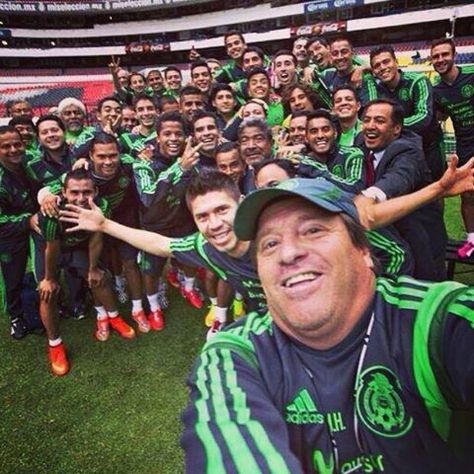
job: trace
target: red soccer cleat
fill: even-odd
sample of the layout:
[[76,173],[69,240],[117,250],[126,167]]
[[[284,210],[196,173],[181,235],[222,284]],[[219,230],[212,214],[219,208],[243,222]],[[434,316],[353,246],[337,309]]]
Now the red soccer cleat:
[[63,342],[58,345],[53,347],[48,345],[48,351],[50,363],[51,370],[54,375],[58,376],[62,376],[67,374],[69,370],[69,363],[66,354],[65,348]]
[[132,311],[132,316],[133,320],[137,323],[138,329],[140,332],[144,333],[148,333],[150,330],[150,325],[145,314],[143,310],[133,313]]
[[132,339],[135,337],[135,333],[134,329],[125,322],[120,316],[118,316],[111,318],[109,316],[109,321],[110,325],[113,329],[119,333],[119,335],[127,339]]
[[178,271],[173,267],[169,267],[166,273],[166,276],[168,283],[172,286],[176,288],[180,288],[180,283],[178,277]]
[[152,330],[157,331],[162,330],[164,327],[164,321],[163,314],[160,308],[159,310],[151,311],[148,316],[148,321],[150,326]]
[[181,293],[184,298],[194,307],[198,309],[202,308],[203,304],[203,302],[197,290],[195,289],[194,288],[188,291],[184,289],[184,285],[181,289]]

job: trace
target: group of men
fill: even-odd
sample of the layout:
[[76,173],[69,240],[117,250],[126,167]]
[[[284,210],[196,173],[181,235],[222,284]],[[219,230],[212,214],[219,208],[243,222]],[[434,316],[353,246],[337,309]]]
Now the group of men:
[[[106,342],[111,329],[130,339],[138,332],[164,329],[163,273],[193,307],[201,308],[204,294],[210,299],[208,340],[191,376],[191,402],[184,414],[183,442],[190,472],[263,472],[442,472],[448,467],[460,473],[471,460],[449,446],[458,433],[458,421],[473,408],[472,289],[444,281],[446,236],[441,198],[460,193],[467,237],[458,254],[467,258],[474,250],[474,197],[473,191],[474,69],[455,65],[455,44],[450,38],[432,42],[432,63],[440,78],[434,87],[424,75],[400,70],[391,46],[373,48],[368,65],[355,56],[348,37],[297,38],[291,50],[280,50],[270,58],[257,46],[247,46],[242,35],[232,30],[224,39],[229,60],[223,67],[191,50],[190,84],[183,85],[181,71],[173,66],[129,74],[114,57],[109,65],[116,93],[98,101],[95,125],[85,126],[85,105],[73,98],[63,99],[55,110],[33,121],[31,106],[23,100],[10,104],[11,124],[0,129],[0,266],[12,337],[20,339],[28,332],[20,297],[29,256],[38,286],[40,316],[47,335],[50,366],[54,375],[66,375],[70,366],[60,332],[58,315],[64,304],[61,287],[67,287],[69,311],[81,318],[88,293],[97,315],[95,338]],[[447,167],[440,121],[448,116],[453,120],[458,151]],[[131,323],[120,315],[117,299],[130,301]],[[232,306],[239,321],[223,332]],[[458,445],[461,453],[470,444]]]

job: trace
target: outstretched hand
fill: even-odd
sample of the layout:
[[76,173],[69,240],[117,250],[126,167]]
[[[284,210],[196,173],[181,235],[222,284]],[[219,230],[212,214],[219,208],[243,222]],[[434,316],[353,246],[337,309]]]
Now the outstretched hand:
[[93,232],[97,232],[102,231],[102,227],[106,220],[105,217],[99,207],[94,203],[92,198],[90,198],[89,203],[90,209],[85,209],[76,205],[68,204],[66,206],[66,210],[62,210],[60,213],[60,220],[69,223],[76,225],[65,230],[69,233],[83,230]]
[[448,166],[445,172],[438,182],[443,190],[443,196],[447,197],[449,196],[453,196],[467,192],[474,192],[474,157],[470,158],[467,163],[457,169],[458,160],[459,162],[457,155],[453,154],[448,157],[449,159]]

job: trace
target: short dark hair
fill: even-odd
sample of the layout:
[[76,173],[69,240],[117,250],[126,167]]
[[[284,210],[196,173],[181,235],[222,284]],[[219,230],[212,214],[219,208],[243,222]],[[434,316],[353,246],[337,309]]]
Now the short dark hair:
[[454,55],[456,51],[456,46],[454,40],[451,38],[440,38],[432,41],[430,46],[430,50],[431,50],[435,47],[443,44],[447,44],[450,45],[453,53]]
[[138,72],[131,72],[129,76],[129,80],[130,79],[134,76],[139,76],[144,80],[142,81],[146,82],[146,78],[145,77],[142,73]]
[[35,125],[31,118],[24,116],[18,116],[10,119],[10,120],[7,125],[13,126],[13,127],[17,125],[27,125],[31,126],[35,131],[36,129]]
[[193,116],[193,127],[196,122],[197,121],[204,118],[209,118],[213,119],[217,127],[218,120],[216,115],[212,112],[205,110],[197,110]]
[[17,129],[13,126],[9,125],[4,125],[6,126],[0,126],[0,136],[5,134],[8,133],[13,133],[17,134],[18,137],[21,141],[21,136]]
[[94,185],[94,189],[96,186],[93,177],[90,171],[84,168],[79,168],[77,169],[68,171],[65,176],[63,183],[63,188],[67,187],[70,180],[83,180],[87,179],[92,181]]
[[224,34],[224,44],[226,47],[226,42],[228,37],[236,35],[237,37],[238,35],[244,44],[245,42],[245,40],[242,33],[236,30],[231,30]]
[[361,117],[362,116],[363,118],[367,110],[370,106],[378,104],[389,104],[392,108],[391,119],[395,125],[403,126],[404,115],[404,111],[402,106],[397,102],[391,99],[387,98],[380,98],[367,102],[363,109]]
[[266,69],[264,67],[260,66],[253,66],[246,72],[247,84],[253,75],[262,74],[266,76],[269,82],[270,82],[270,78],[268,73]]
[[186,191],[186,202],[189,209],[191,210],[191,203],[196,197],[201,196],[214,191],[225,191],[237,202],[239,201],[241,193],[238,187],[230,177],[223,173],[213,168],[203,167],[198,174],[195,174],[191,180]]
[[238,134],[239,142],[244,129],[250,127],[258,127],[261,131],[270,142],[272,141],[272,132],[270,128],[267,123],[259,118],[250,118],[243,121],[240,125],[238,129]]
[[235,150],[239,153],[239,147],[237,142],[230,141],[228,142],[224,142],[220,144],[216,147],[215,154],[215,156],[220,153],[227,153]]
[[278,50],[272,57],[272,62],[274,62],[275,61],[277,57],[284,55],[290,56],[292,59],[294,64],[297,65],[297,60],[296,56],[292,53],[292,51],[285,49],[280,49],[282,50]]
[[8,112],[10,113],[11,108],[15,105],[21,103],[26,103],[31,109],[32,107],[32,106],[28,100],[24,99],[16,99],[9,102],[8,101],[7,108]]
[[299,110],[292,114],[292,115],[289,122],[291,123],[292,120],[296,118],[304,117],[308,118],[311,114],[312,112],[305,110]]
[[105,102],[109,101],[113,101],[122,106],[122,105],[118,98],[117,98],[113,96],[106,96],[99,100],[97,104],[97,111],[99,111],[100,112]]
[[189,85],[182,88],[179,94],[180,100],[181,100],[183,96],[188,95],[203,95],[203,93],[200,89],[195,86],[191,85]]
[[168,66],[168,67],[164,69],[163,73],[166,79],[166,74],[169,72],[173,71],[179,73],[180,77],[182,77],[182,73],[180,69],[178,67],[174,66]]
[[346,84],[342,84],[337,86],[332,92],[332,100],[334,103],[334,98],[337,92],[341,91],[342,90],[350,90],[353,94],[357,101],[359,101],[358,94],[356,89],[352,84],[348,83]]
[[177,111],[169,111],[163,113],[158,116],[156,123],[156,129],[157,133],[159,133],[164,123],[168,122],[172,122],[179,123],[184,130],[184,125],[183,120],[181,114]]
[[371,49],[369,54],[370,62],[371,64],[373,59],[373,58],[378,55],[384,53],[389,53],[392,57],[392,58],[396,60],[396,55],[394,49],[391,45],[382,45]]
[[324,46],[329,48],[329,44],[327,38],[321,35],[317,35],[319,36],[314,36],[309,38],[306,46],[307,50],[311,44],[318,42]]
[[260,47],[251,45],[253,46],[247,46],[242,55],[242,59],[244,55],[250,52],[253,52],[257,54],[261,59],[263,62],[265,59],[265,54],[264,52]]
[[289,178],[295,177],[297,172],[296,168],[294,164],[288,160],[282,159],[278,159],[272,158],[274,159],[265,159],[254,166],[254,174],[256,179],[259,172],[264,168],[269,165],[273,164],[277,166],[287,173]]
[[191,76],[192,78],[193,70],[199,67],[203,67],[206,68],[209,73],[210,74],[211,74],[210,69],[206,61],[202,59],[200,59],[198,60],[193,62],[192,61],[190,70]]
[[310,121],[314,119],[321,118],[328,120],[332,127],[337,131],[337,127],[334,118],[328,110],[320,108],[309,114],[307,118],[307,125],[308,127]]
[[119,149],[119,145],[117,140],[115,136],[104,132],[101,132],[96,135],[91,141],[90,146],[90,153],[92,153],[95,146],[95,145],[100,144],[114,144],[118,147],[116,148]]
[[171,96],[163,96],[159,98],[158,103],[158,107],[161,111],[163,109],[165,105],[172,104],[178,104],[178,100],[175,97]]
[[145,100],[151,102],[155,107],[156,109],[156,104],[152,97],[144,93],[141,93],[133,97],[133,106],[135,110],[138,103],[139,102]]
[[215,58],[208,58],[204,61],[206,61],[206,63],[219,63],[217,64],[221,65],[221,61]]
[[146,78],[148,81],[148,78],[151,73],[157,73],[161,76],[162,76],[162,72],[157,68],[153,68],[155,69],[152,69],[148,71],[147,70]]
[[40,116],[36,123],[36,130],[40,130],[39,129],[40,124],[46,121],[52,121],[56,122],[63,132],[65,131],[65,126],[63,122],[57,115],[50,114],[47,114]]
[[235,96],[234,91],[230,85],[229,84],[221,83],[216,83],[211,86],[211,89],[209,95],[209,100],[211,104],[215,99],[217,94],[222,91],[227,91],[231,93],[235,101]]
[[343,34],[338,34],[330,39],[329,44],[329,46],[332,46],[335,42],[344,41],[348,42],[351,48],[353,47],[352,43],[348,36]]

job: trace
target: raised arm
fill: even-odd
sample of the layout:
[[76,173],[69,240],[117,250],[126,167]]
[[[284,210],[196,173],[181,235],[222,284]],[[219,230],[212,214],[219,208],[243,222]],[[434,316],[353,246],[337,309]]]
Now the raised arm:
[[173,256],[170,249],[171,239],[156,233],[133,228],[125,226],[111,220],[106,219],[98,206],[91,199],[89,203],[91,209],[86,209],[70,204],[66,205],[67,210],[60,212],[60,220],[71,223],[77,224],[66,231],[73,232],[80,230],[84,230],[92,232],[102,232],[124,241],[136,247],[149,253],[165,257]]
[[358,210],[361,221],[364,226],[371,229],[382,227],[396,221],[420,207],[434,200],[444,197],[454,196],[469,191],[474,191],[474,157],[461,167],[457,168],[458,159],[456,155],[452,155],[447,169],[443,175],[438,181],[434,182],[415,192],[391,199],[383,202],[377,203],[372,199],[359,195],[354,198],[354,202]]

